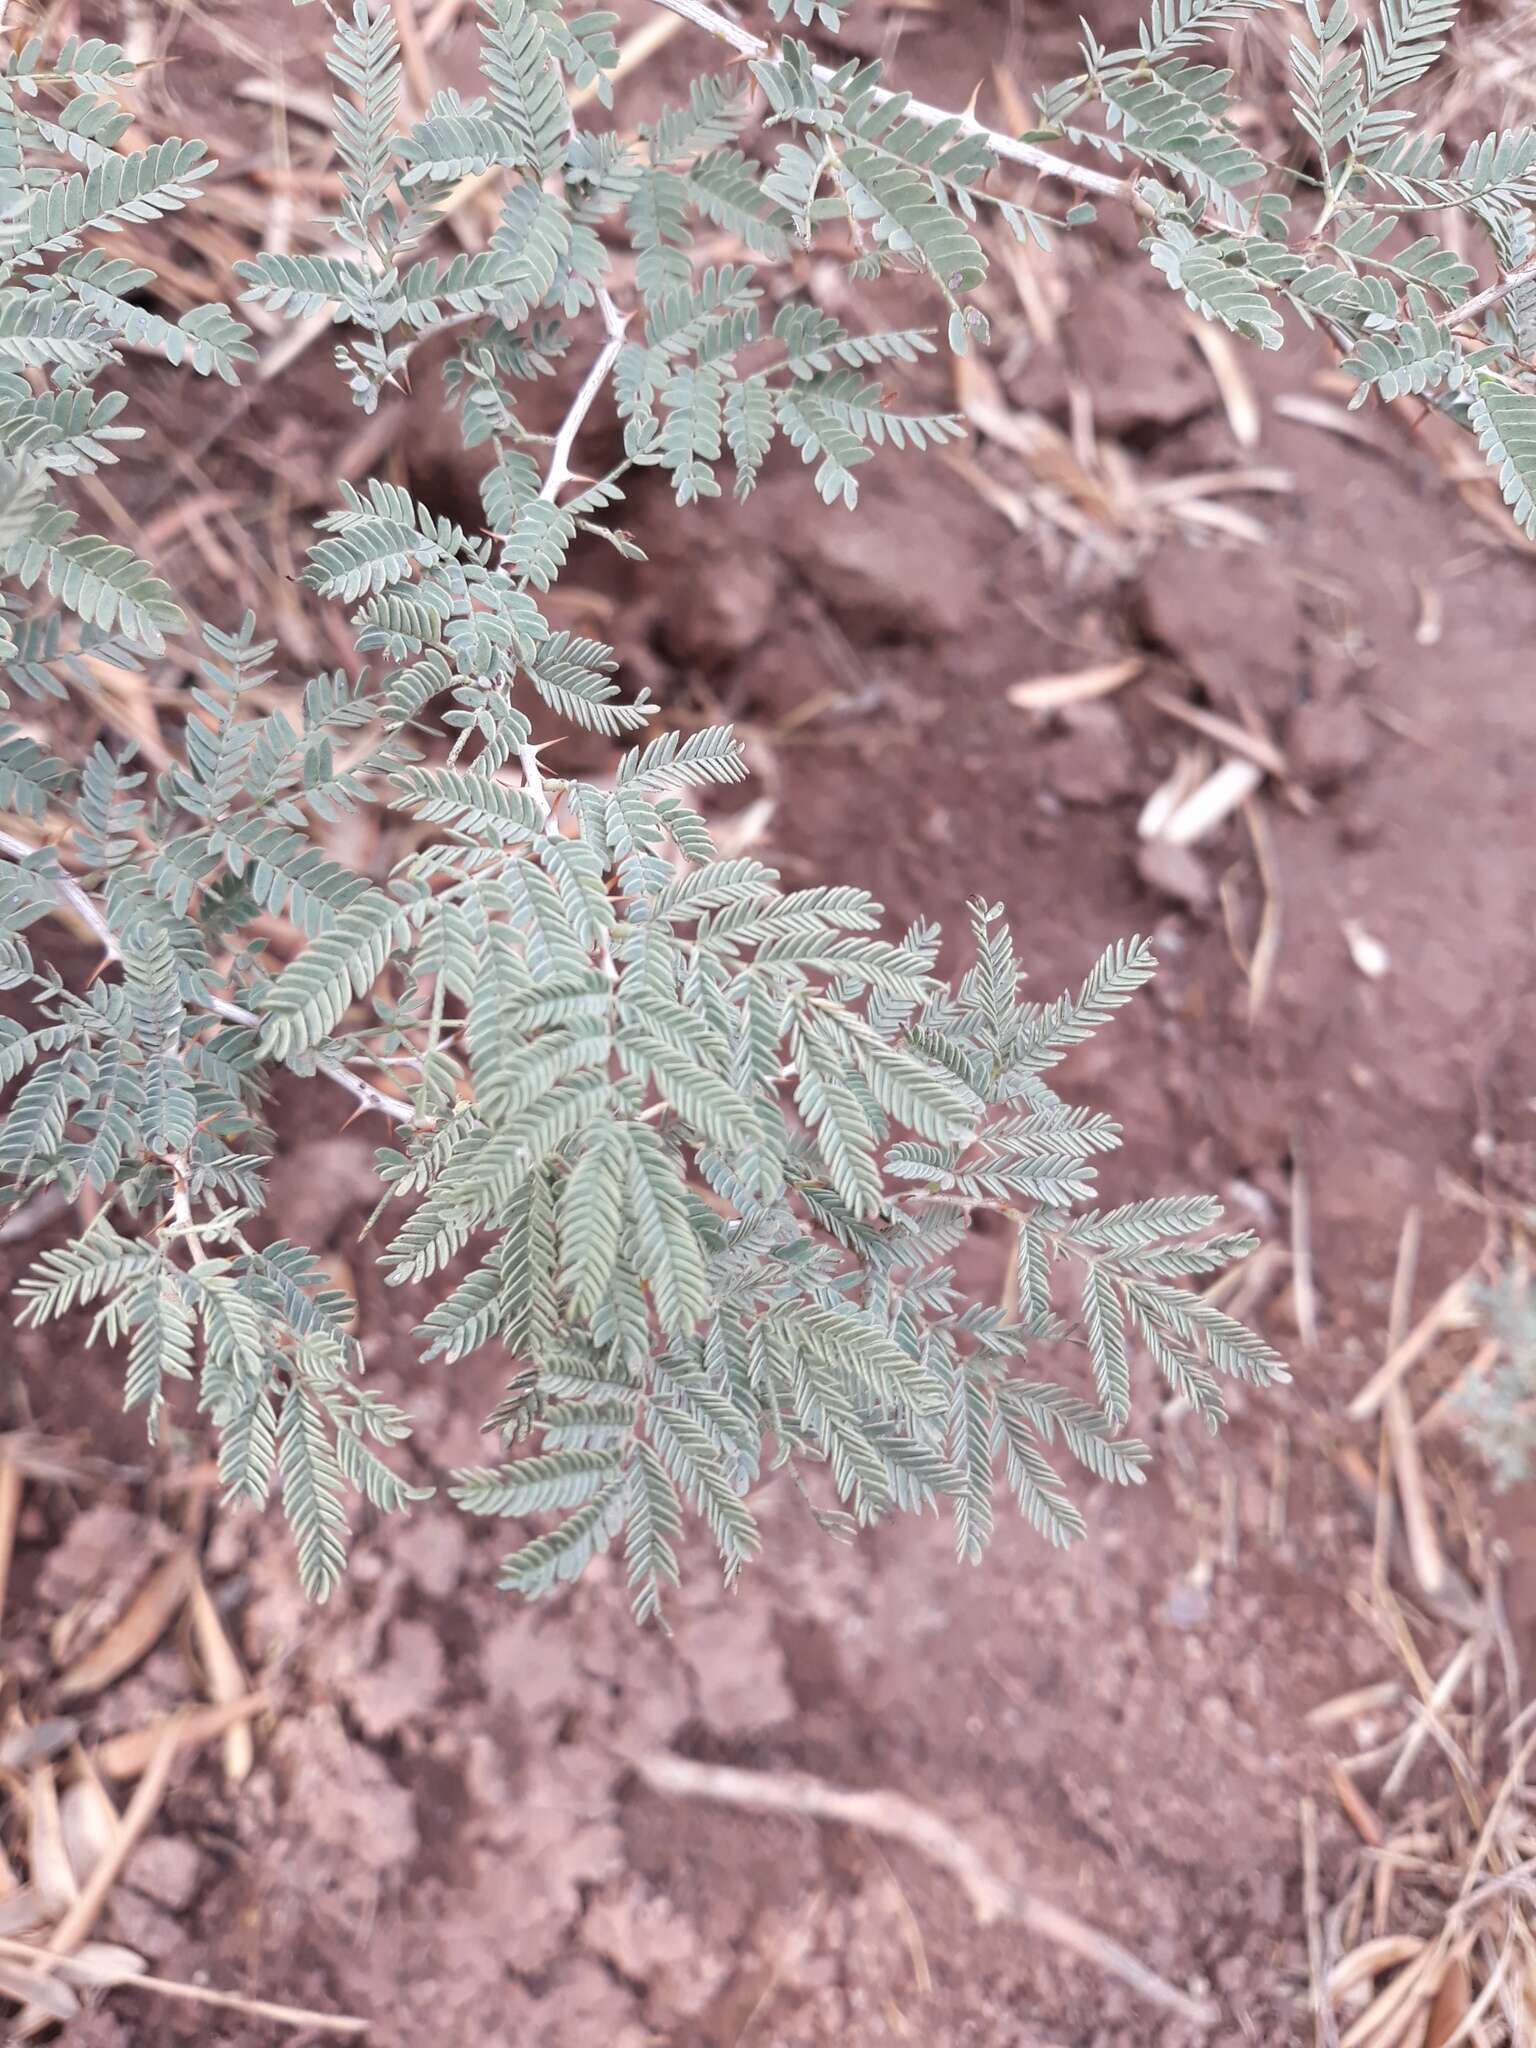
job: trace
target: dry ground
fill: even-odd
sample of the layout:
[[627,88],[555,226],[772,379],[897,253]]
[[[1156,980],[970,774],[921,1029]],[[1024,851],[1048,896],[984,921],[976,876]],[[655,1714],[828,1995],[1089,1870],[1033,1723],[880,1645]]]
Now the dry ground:
[[[1054,991],[1114,935],[1151,930],[1164,964],[1154,992],[1070,1075],[1129,1130],[1106,1187],[1217,1188],[1266,1239],[1240,1295],[1298,1366],[1294,1389],[1245,1407],[1214,1445],[1165,1413],[1149,1487],[1094,1497],[1092,1543],[1061,1557],[1010,1523],[979,1570],[956,1568],[948,1529],[928,1521],[834,1547],[785,1490],[766,1506],[769,1560],[730,1601],[697,1572],[667,1638],[634,1632],[616,1573],[531,1611],[491,1589],[501,1537],[439,1504],[365,1537],[345,1592],[322,1614],[303,1608],[277,1523],[213,1510],[196,1453],[153,1464],[115,1409],[116,1367],[66,1332],[22,1336],[0,1398],[19,1513],[0,1655],[13,1716],[0,1742],[11,1864],[66,1889],[113,1829],[88,1775],[92,1758],[150,1817],[94,1928],[165,1977],[369,2021],[374,2043],[713,2048],[916,2042],[939,2048],[1128,2048],[1156,2042],[1443,2044],[1492,1973],[1485,2041],[1528,1970],[1519,1887],[1496,1879],[1528,1858],[1524,1773],[1502,1734],[1536,1651],[1536,1546],[1525,1501],[1490,1499],[1435,1406],[1478,1347],[1453,1298],[1395,1397],[1366,1418],[1348,1409],[1386,1355],[1536,1194],[1533,977],[1536,564],[1414,409],[1346,417],[1330,364],[1298,347],[1279,361],[1198,347],[1177,304],[1108,229],[998,270],[992,356],[952,393],[978,430],[958,463],[873,466],[858,518],[813,511],[803,477],[780,472],[746,508],[689,518],[642,490],[633,523],[655,559],[641,575],[581,560],[560,602],[603,628],[675,717],[732,716],[750,735],[760,782],[731,828],[798,879],[833,877],[871,887],[898,918],[957,915],[977,892],[1011,906],[1036,984]],[[341,658],[286,580],[305,517],[339,470],[383,466],[452,511],[473,493],[424,397],[363,428],[331,398],[319,343],[232,406],[216,391],[190,425],[148,379],[170,463],[206,493],[187,514],[171,470],[124,487],[124,513],[221,617],[252,590],[295,664]],[[1221,2016],[1205,2034],[1014,1919],[979,1925],[965,1890],[927,1854],[860,1827],[752,1813],[650,1784],[636,1762],[654,1753],[906,1794],[949,1821],[997,1873],[1099,1928]],[[214,107],[231,172],[218,224],[179,252],[189,294],[252,236],[312,211],[314,16],[283,17],[292,193],[249,175],[271,142],[248,9],[128,13],[173,54],[156,102],[166,122]],[[353,1267],[371,1368],[416,1411],[422,1475],[474,1460],[496,1365],[420,1369],[407,1331],[420,1304],[383,1292],[354,1238],[375,1194],[365,1136],[316,1128],[309,1098],[277,1177],[283,1223]],[[984,61],[1030,83],[1070,61],[1071,12],[869,4],[868,47],[897,40],[929,98],[963,104]],[[121,1989],[63,2031],[74,2048],[295,2038],[271,2021]],[[1150,797],[1193,788],[1228,758],[1259,763],[1253,794],[1189,850],[1141,834]],[[253,1689],[260,1713],[170,1759],[110,1747],[186,1703]],[[425,64],[462,84],[467,44],[452,7],[423,8]],[[633,75],[621,108],[638,111],[695,54],[681,36]],[[1116,665],[1118,688],[1042,711],[1039,679]],[[1476,31],[1495,86],[1521,89],[1497,15]],[[995,1288],[1004,1246],[983,1238],[967,1278]],[[832,307],[847,287],[825,267],[805,280]],[[1397,1446],[1377,1485],[1383,1414]]]

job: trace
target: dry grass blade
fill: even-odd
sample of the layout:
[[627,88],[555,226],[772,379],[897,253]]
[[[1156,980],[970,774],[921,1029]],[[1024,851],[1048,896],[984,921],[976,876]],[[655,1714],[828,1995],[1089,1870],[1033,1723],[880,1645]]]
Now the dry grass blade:
[[139,1662],[155,1646],[185,1602],[193,1575],[192,1559],[186,1551],[176,1551],[155,1568],[120,1619],[62,1675],[56,1690],[59,1699],[71,1699],[101,1690]]
[[1397,1934],[1377,1937],[1365,1941],[1334,1964],[1327,1974],[1325,1987],[1331,1996],[1338,1998],[1420,1954],[1426,1944],[1421,1936]]
[[1347,1411],[1351,1420],[1367,1419],[1383,1404],[1387,1391],[1409,1372],[1443,1331],[1459,1323],[1469,1310],[1472,1288],[1480,1262],[1476,1262],[1450,1284],[1423,1318],[1393,1351],[1352,1400]]
[[1308,1727],[1319,1729],[1367,1716],[1393,1704],[1403,1695],[1401,1683],[1394,1679],[1358,1688],[1322,1703],[1304,1716]]
[[1330,1781],[1342,1809],[1362,1841],[1372,1848],[1381,1848],[1384,1838],[1384,1831],[1379,1817],[1340,1764],[1333,1762],[1329,1769]]
[[1485,1340],[1449,1386],[1442,1391],[1418,1419],[1416,1429],[1421,1436],[1428,1436],[1455,1423],[1458,1409],[1468,1391],[1490,1371],[1501,1355],[1504,1347],[1502,1339],[1496,1336]]
[[1247,449],[1256,446],[1261,436],[1262,422],[1258,403],[1234,342],[1225,331],[1206,320],[1192,316],[1188,320],[1189,330],[1205,359],[1215,382],[1234,438],[1240,447]]
[[1471,1978],[1465,1959],[1455,1955],[1446,1966],[1429,2013],[1425,2030],[1423,2048],[1452,2048],[1453,2043],[1464,2036],[1471,2006]]
[[1246,969],[1249,983],[1247,1011],[1250,1024],[1257,1020],[1267,999],[1279,957],[1282,923],[1279,869],[1269,822],[1263,805],[1255,797],[1244,804],[1243,811],[1262,890],[1262,902],[1258,930]]
[[27,1860],[32,1890],[53,1911],[65,1909],[77,1898],[79,1889],[64,1837],[56,1778],[50,1765],[42,1762],[29,1772],[26,1790],[28,1817]]
[[12,1456],[9,1444],[0,1441],[0,1621],[3,1621],[14,1542],[24,1482],[20,1468]]
[[50,1951],[0,1935],[0,1955],[53,1963],[59,1974],[96,1987],[125,1986],[165,1998],[194,2003],[301,2030],[355,2038],[367,2032],[369,2022],[359,2017],[331,2014],[166,1979],[146,1973],[131,1952],[109,1944],[89,1944],[67,1961],[55,1959]]
[[1402,1790],[1431,1731],[1452,1705],[1471,1668],[1476,1648],[1471,1639],[1459,1647],[1424,1700],[1424,1712],[1408,1729],[1400,1751],[1382,1788],[1383,1801],[1394,1800]]
[[1327,400],[1303,394],[1283,394],[1272,400],[1272,410],[1280,417],[1316,428],[1354,442],[1379,454],[1387,452],[1380,438],[1360,415]]
[[112,1848],[120,1825],[117,1812],[96,1775],[90,1772],[77,1778],[66,1787],[60,1802],[60,1815],[64,1845],[77,1885],[85,1885],[94,1869]]
[[[1446,1566],[1425,1482],[1412,1413],[1404,1387],[1399,1381],[1385,1391],[1383,1420],[1414,1573],[1423,1591],[1433,1597],[1441,1591],[1446,1581]],[[1386,1348],[1389,1356],[1400,1348],[1408,1329],[1421,1233],[1421,1213],[1415,1207],[1406,1214],[1400,1236],[1388,1324]]]
[[1156,837],[1169,845],[1185,847],[1196,845],[1211,835],[1254,794],[1264,779],[1264,772],[1250,759],[1228,759],[1172,807],[1155,832],[1146,829],[1147,812],[1142,813],[1141,837]]
[[[181,1740],[181,1723],[174,1717],[163,1726],[156,1749],[123,1815],[117,1835],[48,1936],[44,1951],[62,1959],[79,1948],[91,1931],[129,1855],[158,1811]],[[18,2040],[30,2039],[47,2024],[49,2016],[34,2005],[22,2014],[14,2033]]]
[[[149,1766],[157,1750],[165,1724],[161,1723],[108,1739],[95,1749],[92,1760],[103,1777],[119,1781],[138,1777]],[[182,1747],[192,1747],[223,1735],[228,1728],[265,1712],[271,1703],[268,1693],[256,1691],[228,1704],[185,1709],[180,1718]]]
[[1073,672],[1042,675],[1010,686],[1006,694],[1010,704],[1025,711],[1045,712],[1089,701],[1115,692],[1138,675],[1145,664],[1140,657],[1134,656]]
[[1425,1949],[1385,1986],[1342,2037],[1342,2048],[1393,2048],[1393,2044],[1403,2044],[1419,2012],[1429,2003],[1442,1959],[1439,1949]]
[[[1390,1765],[1371,1806],[1383,1829],[1382,1841],[1363,1850],[1349,1868],[1323,1926],[1336,1957],[1324,1981],[1323,2023],[1344,2029],[1340,2048],[1527,2048],[1531,2038],[1526,1982],[1529,1960],[1536,1952],[1536,1823],[1530,1767],[1536,1752],[1536,1733],[1521,1742],[1500,1776],[1489,1772],[1489,1760],[1505,1750],[1518,1682],[1500,1654],[1497,1587],[1490,1587],[1472,1630],[1432,1680],[1407,1618],[1389,1592],[1379,1588],[1372,1616],[1385,1639],[1395,1644],[1413,1684],[1399,1737],[1346,1761],[1347,1783]],[[1400,1331],[1408,1315],[1407,1284],[1415,1232],[1405,1228],[1391,1324]]]
[[1298,1160],[1292,1167],[1290,1195],[1293,1296],[1297,1329],[1302,1344],[1307,1351],[1315,1353],[1319,1341],[1316,1288],[1313,1269],[1309,1182],[1302,1166]]
[[[245,1699],[250,1691],[249,1681],[200,1573],[194,1573],[188,1602],[194,1639],[213,1703],[227,1707]],[[228,1725],[223,1736],[224,1773],[227,1785],[237,1786],[245,1781],[254,1765],[254,1742],[249,1718],[241,1717]]]
[[1310,1797],[1302,1797],[1298,1811],[1302,1860],[1303,1900],[1310,1994],[1309,2007],[1313,2019],[1315,2048],[1325,2048],[1333,2032],[1328,2016],[1332,2006],[1327,1999],[1324,1978],[1324,1951],[1321,1912],[1316,1806]]
[[1137,822],[1137,836],[1143,840],[1160,839],[1168,822],[1188,797],[1208,776],[1211,766],[1211,752],[1203,743],[1181,751],[1171,772],[1146,800]]
[[1288,469],[1260,468],[1184,472],[1179,476],[1142,485],[1142,497],[1151,504],[1181,507],[1194,500],[1240,493],[1294,495],[1296,486],[1294,475]]
[[973,457],[952,447],[944,447],[939,458],[984,501],[1000,514],[1016,532],[1026,532],[1034,522],[1027,497],[990,475]]
[[1214,2004],[1191,1996],[1157,1974],[1117,1942],[1067,1912],[1018,1889],[990,1868],[971,1844],[938,1815],[902,1794],[885,1791],[850,1791],[803,1774],[771,1774],[694,1761],[668,1752],[654,1752],[637,1759],[635,1768],[643,1783],[663,1794],[707,1799],[753,1811],[793,1815],[856,1826],[907,1844],[947,1870],[964,1888],[978,1922],[1014,1921],[1064,1947],[1101,1970],[1122,1980],[1146,2000],[1200,2028],[1214,2025],[1221,2016]]
[[1040,450],[1044,423],[1034,416],[1016,411],[1009,403],[995,371],[975,353],[953,359],[954,385],[957,404],[981,436],[1031,462]]
[[1288,778],[1290,771],[1287,758],[1278,745],[1264,732],[1250,730],[1236,721],[1202,707],[1193,705],[1156,686],[1150,686],[1141,694],[1167,716],[1200,732],[1231,752],[1247,758],[1267,773],[1281,780]]
[[[666,45],[685,25],[681,17],[663,13],[649,18],[619,45],[616,62],[605,75],[610,86],[641,68]],[[597,97],[597,85],[595,81],[574,91],[568,96],[572,110],[578,110]]]
[[[0,1996],[43,2013],[51,2020],[68,2021],[77,2015],[81,2007],[78,1997],[68,1984],[45,1976],[14,1961],[0,1964]],[[0,1939],[0,1957],[26,1945]]]

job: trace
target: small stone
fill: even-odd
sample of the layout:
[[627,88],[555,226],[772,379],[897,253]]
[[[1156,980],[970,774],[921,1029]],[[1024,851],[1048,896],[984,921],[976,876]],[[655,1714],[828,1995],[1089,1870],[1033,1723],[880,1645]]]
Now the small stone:
[[1346,698],[1335,701],[1309,701],[1291,716],[1287,736],[1287,750],[1291,764],[1300,778],[1312,787],[1325,790],[1343,784],[1367,766],[1375,751],[1378,734],[1357,698]]
[[1208,909],[1214,899],[1214,888],[1207,866],[1195,850],[1154,840],[1141,844],[1137,854],[1137,870],[1143,882],[1155,892],[1199,913]]
[[206,1859],[194,1845],[183,1839],[166,1836],[154,1836],[142,1842],[129,1859],[123,1874],[124,1883],[164,1906],[181,1910],[190,1903],[204,1883]]
[[1068,803],[1089,807],[1104,806],[1126,795],[1134,785],[1134,770],[1130,745],[1119,713],[1107,705],[1087,703],[1064,715],[1065,735],[1051,743],[1046,754],[1046,768],[1055,791]]

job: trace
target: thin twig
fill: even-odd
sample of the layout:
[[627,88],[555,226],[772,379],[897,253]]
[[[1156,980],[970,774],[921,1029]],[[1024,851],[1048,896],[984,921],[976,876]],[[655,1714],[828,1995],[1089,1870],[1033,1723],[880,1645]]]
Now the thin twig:
[[[902,95],[904,114],[932,128],[956,120],[962,134],[984,137],[996,156],[1091,192],[1124,201],[1133,197],[1130,181],[1077,164],[1030,143],[1022,142],[985,126],[966,113],[940,109]],[[653,0],[751,59],[771,54],[770,42],[698,0]],[[899,96],[878,88],[869,96],[875,104],[883,104]],[[823,82],[834,75],[827,66],[815,66],[814,75]]]
[[553,807],[548,796],[539,759],[539,746],[530,743],[518,748],[518,758],[528,794],[539,810],[546,824],[550,824],[553,817]]
[[[45,878],[53,891],[75,914],[101,946],[106,957],[105,964],[113,964],[121,960],[121,954],[104,914],[87,892],[67,876],[57,875]],[[19,863],[43,850],[5,832],[0,832],[0,852]]]
[[23,1475],[19,1465],[5,1444],[0,1441],[0,1619],[3,1619],[15,1534],[19,1515],[23,1484]]
[[[1442,316],[1443,324],[1449,328],[1471,319],[1487,310],[1511,292],[1526,283],[1536,281],[1536,258],[1504,276],[1496,283],[1461,303]],[[659,4],[671,4],[671,0],[659,0]]]
[[[1399,1381],[1387,1389],[1383,1405],[1383,1426],[1390,1451],[1413,1570],[1422,1590],[1432,1597],[1442,1590],[1445,1579],[1445,1562],[1422,1470],[1412,1411],[1405,1386]],[[1388,1323],[1386,1350],[1388,1357],[1398,1350],[1406,1336],[1411,1312],[1421,1230],[1421,1213],[1415,1205],[1406,1214],[1401,1232]]]
[[1466,1272],[1450,1284],[1427,1313],[1351,1401],[1346,1412],[1351,1420],[1365,1420],[1380,1407],[1388,1389],[1399,1381],[1429,1348],[1442,1331],[1464,1312],[1470,1298],[1470,1288],[1480,1262],[1475,1262]]
[[[48,1935],[46,1949],[55,1968],[86,1940],[126,1862],[160,1806],[182,1738],[182,1720],[174,1715],[165,1725],[149,1763],[132,1796],[114,1836],[92,1868],[76,1896]],[[28,2039],[47,2025],[50,2016],[35,2006],[24,2011],[15,2029],[16,2039]]]
[[553,502],[574,473],[569,460],[574,442],[588,413],[600,394],[624,341],[628,316],[622,314],[606,289],[598,286],[597,301],[603,319],[606,339],[603,347],[591,366],[556,434],[548,473],[539,495],[542,501]]
[[[134,1988],[168,1998],[194,2002],[293,2027],[353,2037],[364,2034],[370,2022],[358,2017],[336,2015],[270,2002],[146,1974],[126,1973],[110,1981],[110,1988]],[[0,1953],[22,1961],[58,1963],[51,1951],[11,1937],[0,1937]],[[98,1970],[93,1967],[88,1983],[99,1986],[104,1982]]]
[[190,1166],[184,1154],[173,1154],[166,1156],[172,1177],[171,1218],[180,1237],[184,1240],[194,1265],[208,1264],[208,1255],[200,1237],[197,1223],[192,1214],[190,1194]]
[[[181,1711],[179,1738],[182,1749],[189,1749],[223,1735],[228,1729],[265,1711],[271,1704],[270,1694],[261,1690],[225,1704],[186,1708]],[[139,1778],[153,1757],[162,1732],[158,1724],[110,1737],[93,1752],[92,1762],[103,1777],[119,1781]]]
[[1299,1804],[1303,1881],[1303,1897],[1314,2048],[1325,2048],[1336,2038],[1331,2003],[1326,1990],[1319,1870],[1316,1805],[1310,1797],[1303,1797]]
[[1221,2014],[1213,2002],[1194,1997],[1160,1976],[1110,1937],[1068,1912],[1017,1888],[992,1870],[970,1843],[938,1815],[901,1794],[888,1791],[851,1791],[803,1774],[770,1774],[695,1761],[669,1752],[653,1752],[640,1757],[633,1766],[644,1783],[662,1794],[709,1799],[750,1810],[800,1816],[854,1826],[907,1843],[947,1870],[964,1888],[979,1923],[1014,1920],[1127,1984],[1143,1998],[1199,2027],[1215,2026]]
[[[396,1123],[408,1124],[418,1121],[408,1102],[380,1089],[339,1062],[327,1059],[317,1062],[319,1071],[354,1097],[362,1107],[390,1117]],[[43,877],[59,899],[71,909],[102,946],[108,966],[121,960],[121,954],[101,907],[81,886],[65,875]],[[223,997],[199,997],[200,1006],[225,1020],[259,1030],[261,1021],[256,1014]],[[0,853],[19,862],[41,850],[0,830]]]
[[1316,1352],[1319,1341],[1316,1292],[1313,1273],[1309,1186],[1304,1169],[1299,1162],[1293,1162],[1291,1179],[1291,1239],[1295,1317],[1300,1340],[1307,1352]]

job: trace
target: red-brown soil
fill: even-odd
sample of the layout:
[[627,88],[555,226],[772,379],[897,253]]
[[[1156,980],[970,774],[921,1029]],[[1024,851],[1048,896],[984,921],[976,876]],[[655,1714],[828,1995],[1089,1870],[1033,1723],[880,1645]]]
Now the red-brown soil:
[[[1093,548],[1011,524],[961,476],[931,458],[871,464],[857,518],[817,509],[802,474],[777,472],[747,508],[680,516],[643,490],[632,519],[655,565],[618,584],[605,557],[577,563],[629,665],[677,714],[726,713],[747,730],[775,806],[760,843],[793,879],[839,878],[955,929],[972,894],[1008,904],[1036,987],[1054,993],[1116,935],[1151,931],[1164,965],[1154,989],[1069,1074],[1128,1127],[1107,1190],[1212,1188],[1283,1248],[1298,1170],[1307,1186],[1322,1339],[1288,1391],[1247,1402],[1214,1444],[1152,1409],[1153,1482],[1091,1497],[1092,1541],[1061,1556],[1006,1516],[981,1568],[956,1567],[949,1529],[929,1520],[835,1546],[784,1487],[764,1502],[767,1561],[727,1600],[700,1556],[666,1637],[633,1629],[616,1568],[531,1611],[492,1589],[504,1536],[438,1502],[361,1538],[354,1575],[324,1612],[303,1606],[277,1519],[221,1518],[209,1543],[210,1582],[252,1672],[278,1701],[247,1785],[228,1795],[213,1753],[181,1774],[110,1915],[159,1972],[370,2017],[380,2048],[935,2044],[933,2048],[1138,2048],[1188,2037],[1125,1990],[1014,1928],[977,1929],[955,1884],[909,1851],[841,1830],[668,1801],[635,1785],[625,1759],[649,1747],[903,1791],[942,1812],[1003,1870],[1115,1934],[1164,1974],[1221,2000],[1224,2044],[1309,2041],[1297,1799],[1326,1785],[1308,1710],[1389,1668],[1348,1598],[1370,1575],[1370,1528],[1335,1454],[1374,1443],[1339,1418],[1379,1354],[1402,1214],[1424,1206],[1423,1301],[1474,1253],[1483,1225],[1452,1184],[1530,1192],[1536,1063],[1532,1048],[1536,567],[1457,494],[1411,420],[1365,414],[1356,440],[1274,409],[1287,394],[1337,405],[1306,346],[1241,361],[1261,404],[1262,441],[1243,451],[1175,299],[1142,280],[1141,257],[1100,235],[1059,261],[1072,340],[1032,346],[1009,286],[997,286],[994,357],[1009,401],[1064,422],[1075,389],[1145,486],[1238,465],[1290,472],[1289,492],[1222,498],[1264,525],[1261,546],[1173,522]],[[279,1177],[284,1223],[352,1264],[372,1371],[416,1412],[421,1473],[479,1460],[497,1366],[419,1367],[408,1302],[378,1286],[355,1229],[373,1202],[366,1137],[316,1130],[312,1090]],[[1272,982],[1255,1018],[1216,894],[1250,945],[1267,889],[1237,817],[1175,878],[1195,906],[1149,884],[1138,864],[1137,812],[1191,738],[1148,695],[1156,687],[1230,717],[1258,713],[1292,765],[1258,800],[1280,933]],[[160,1498],[137,1482],[98,1497],[30,1488],[5,1624],[25,1696],[46,1703],[50,1623],[121,1558],[127,1526]],[[67,1334],[22,1335],[1,1421],[89,1434],[98,1452],[143,1464],[137,1429],[115,1417],[118,1366]],[[1045,77],[1071,39],[986,7],[899,16],[926,97],[960,104],[992,55]],[[67,2035],[80,2048],[277,2039],[269,2028],[121,1993]],[[1008,704],[1009,684],[1133,651],[1143,674],[1087,712],[1039,719]],[[83,1719],[91,1732],[138,1724],[188,1693],[184,1651],[172,1640]],[[317,474],[357,423],[330,410],[280,434],[280,395],[262,392],[238,432],[243,447],[297,447]],[[1253,1310],[1283,1347],[1298,1344],[1284,1268]],[[983,438],[969,453],[998,482],[1030,488],[1023,459]],[[1388,952],[1380,979],[1359,971],[1345,935],[1352,920]],[[463,485],[405,445],[403,467],[443,494]],[[1324,1867],[1343,1853],[1347,1831],[1324,1792]],[[986,1240],[967,1277],[995,1287],[1002,1244]],[[229,488],[252,490],[250,454],[227,458]]]

